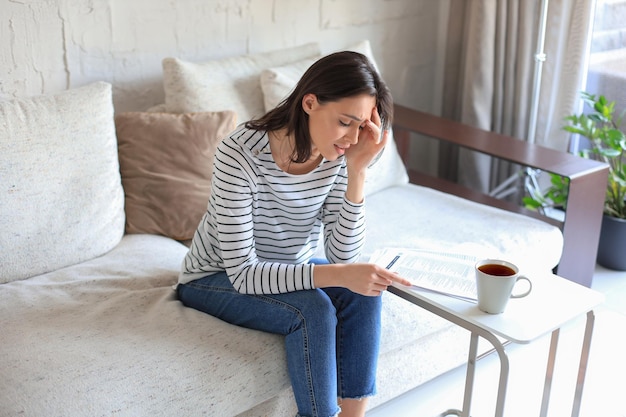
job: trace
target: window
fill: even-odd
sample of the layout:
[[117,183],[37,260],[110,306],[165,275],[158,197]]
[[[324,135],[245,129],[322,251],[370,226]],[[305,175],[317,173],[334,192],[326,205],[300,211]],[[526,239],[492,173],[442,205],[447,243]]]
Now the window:
[[591,44],[587,80],[585,91],[598,95],[603,95],[610,101],[616,101],[616,108],[619,113],[626,108],[626,0],[597,0]]

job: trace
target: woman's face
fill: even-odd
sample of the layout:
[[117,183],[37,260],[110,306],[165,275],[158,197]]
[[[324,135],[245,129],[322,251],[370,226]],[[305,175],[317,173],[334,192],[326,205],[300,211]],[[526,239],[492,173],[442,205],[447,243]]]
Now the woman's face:
[[333,161],[344,154],[347,148],[357,143],[360,132],[366,121],[371,119],[376,103],[376,98],[366,94],[345,98],[335,102],[320,104],[315,94],[308,94],[303,97],[302,103],[304,111],[309,115],[309,129],[312,141],[312,159],[318,158],[320,154],[327,160]]

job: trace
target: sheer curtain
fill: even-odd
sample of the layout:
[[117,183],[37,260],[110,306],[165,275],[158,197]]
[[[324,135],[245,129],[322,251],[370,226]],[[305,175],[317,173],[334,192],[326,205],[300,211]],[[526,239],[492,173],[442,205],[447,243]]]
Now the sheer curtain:
[[[532,98],[535,58],[542,0],[451,0],[447,39],[442,115],[474,126],[527,140],[529,133],[530,106]],[[568,148],[568,135],[561,129],[564,117],[577,110],[579,94],[585,78],[594,4],[596,0],[549,0],[545,45],[546,61],[542,64],[541,85],[534,142],[566,152]],[[520,168],[475,153],[443,147],[440,151],[440,175],[486,193]]]

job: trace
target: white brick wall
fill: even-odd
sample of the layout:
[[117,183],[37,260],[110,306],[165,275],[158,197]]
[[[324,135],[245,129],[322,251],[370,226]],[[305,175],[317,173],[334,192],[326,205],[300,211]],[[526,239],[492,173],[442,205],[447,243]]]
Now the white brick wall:
[[15,2],[3,0],[0,7],[0,99],[58,91],[99,80],[111,82],[114,87],[114,102],[116,111],[143,110],[164,100],[161,82],[161,59],[167,56],[175,56],[194,61],[264,51],[316,41],[320,42],[324,51],[332,51],[366,38],[371,41],[377,61],[398,102],[430,111],[436,91],[435,75],[438,71],[437,36],[439,22],[446,21],[439,14],[445,1],[419,0],[90,0],[33,0],[26,2]]

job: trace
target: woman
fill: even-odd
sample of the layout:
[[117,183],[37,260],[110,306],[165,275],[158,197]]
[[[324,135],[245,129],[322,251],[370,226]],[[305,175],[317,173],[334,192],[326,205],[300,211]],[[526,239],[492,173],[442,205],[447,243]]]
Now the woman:
[[[177,288],[179,299],[186,305],[237,325],[284,335],[290,377],[300,416],[364,416],[368,397],[375,394],[375,380],[380,334],[381,294],[393,281],[409,284],[393,273],[373,264],[357,263],[365,237],[364,184],[367,169],[388,141],[387,130],[392,117],[392,98],[384,82],[365,56],[352,52],[339,52],[320,59],[307,70],[291,94],[272,111],[239,127],[221,143],[216,153],[212,188],[208,209],[199,226],[183,264]],[[327,261],[313,259],[321,232]]]

